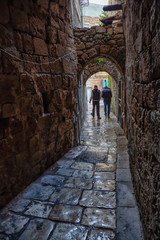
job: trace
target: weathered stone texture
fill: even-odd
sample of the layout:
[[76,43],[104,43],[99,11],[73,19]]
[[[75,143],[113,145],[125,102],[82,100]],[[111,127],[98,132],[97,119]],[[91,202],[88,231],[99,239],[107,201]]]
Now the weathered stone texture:
[[[78,28],[74,29],[75,46],[77,51],[78,59],[78,79],[80,79],[83,72],[83,83],[85,84],[88,79],[94,74],[101,71],[105,71],[113,77],[114,81],[114,89],[115,109],[115,113],[118,119],[118,77],[122,75],[122,82],[124,81],[125,63],[125,54],[124,35],[122,29],[122,22],[116,23],[104,27],[100,26],[94,26],[89,29],[83,28],[84,29]],[[125,106],[124,87],[123,86],[122,99],[122,107]],[[99,63],[97,58],[102,58],[105,60]],[[123,112],[125,112],[125,107],[124,107]],[[119,28],[118,24],[121,26]],[[123,124],[124,126],[125,120]]]
[[[96,60],[100,57],[106,58],[110,60],[110,62],[113,62],[112,65],[115,65],[114,69],[117,67],[121,74],[122,75],[124,74],[125,62],[125,51],[124,42],[123,37],[124,39],[123,31],[122,29],[122,23],[119,23],[121,27],[119,27],[115,24],[103,27],[99,26],[94,26],[89,29],[83,28],[85,29],[79,29],[81,28],[74,29],[75,45],[76,48],[78,52],[78,64],[79,62],[78,71],[78,76],[80,77],[82,69],[83,69],[94,59],[95,66],[96,64]],[[111,69],[108,73],[110,74]],[[93,75],[95,72],[91,74]]]
[[[75,109],[77,80],[76,75],[76,56],[72,54],[60,59],[63,55],[71,53],[71,49],[73,49],[73,39],[70,18],[70,1],[56,1],[57,3],[48,0],[28,1],[8,1],[2,0],[0,3],[0,47],[5,50],[0,52],[0,83],[1,87],[0,102],[0,196],[0,208],[37,177],[49,166],[63,155],[76,141],[76,126]],[[13,57],[4,52],[5,51],[15,56]]]
[[136,1],[129,0],[124,3],[124,13],[126,18],[124,23],[126,47],[126,82],[127,122],[127,132],[129,143],[129,151],[131,168],[138,199],[140,205],[141,219],[142,217],[145,234],[145,239],[149,240],[151,239],[158,240],[160,235],[159,220],[159,204],[160,194],[159,190],[160,164],[159,158],[160,154],[159,150],[160,138],[160,90],[160,49],[159,45],[160,39],[160,2],[156,0]]

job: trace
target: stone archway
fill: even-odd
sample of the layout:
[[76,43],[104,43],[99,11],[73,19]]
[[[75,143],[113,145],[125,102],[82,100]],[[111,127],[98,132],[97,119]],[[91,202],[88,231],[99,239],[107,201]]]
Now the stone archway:
[[93,27],[90,29],[82,28],[84,29],[77,28],[79,29],[74,29],[74,35],[75,47],[77,51],[78,61],[78,77],[80,77],[81,73],[91,60],[99,57],[103,57],[107,59],[107,61],[111,60],[121,74],[122,75],[124,75],[125,69],[125,51],[124,38],[123,31],[122,27],[117,27],[114,25],[110,25],[106,27],[97,26]]
[[[85,83],[88,78],[96,72],[102,69],[110,74],[117,82],[120,87],[120,91],[117,86],[117,93],[121,92],[122,94],[117,102],[117,110],[119,107],[119,111],[116,117],[123,116],[122,123],[121,121],[121,126],[123,126],[123,118],[125,120],[125,82],[119,83],[118,77],[121,76],[122,81],[124,79],[125,67],[125,51],[124,36],[123,32],[122,25],[113,24],[103,27],[99,26],[95,26],[89,29],[85,28],[81,29],[80,28],[74,29],[74,37],[75,47],[77,51],[78,61],[78,70],[77,72],[78,80],[81,81],[82,75],[83,72],[83,82]],[[97,64],[97,58],[104,58],[105,60],[103,63]]]
[[[85,83],[90,76],[99,71],[107,71],[114,79],[117,83],[117,109],[119,109],[118,114],[117,112],[117,117],[124,115],[125,111],[125,82],[119,85],[119,81],[118,77],[121,76],[122,81],[124,79],[125,67],[125,49],[123,29],[121,23],[117,24],[114,24],[103,27],[99,26],[95,26],[89,29],[85,28],[79,29],[81,28],[74,29],[74,37],[75,47],[77,51],[78,61],[78,71],[77,75],[80,82],[83,72],[83,82]],[[97,58],[104,58],[104,62],[97,64]],[[122,92],[121,100],[118,95],[118,92]],[[120,90],[119,91],[118,86],[120,86]],[[121,124],[123,126],[123,120]]]
[[113,62],[109,59],[105,59],[105,62],[100,63],[96,63],[97,58],[93,58],[85,67],[83,70],[84,72],[84,83],[86,82],[88,78],[97,72],[103,71],[108,73],[108,74],[112,76],[112,78],[116,81],[118,81],[118,77],[120,74],[120,73]]

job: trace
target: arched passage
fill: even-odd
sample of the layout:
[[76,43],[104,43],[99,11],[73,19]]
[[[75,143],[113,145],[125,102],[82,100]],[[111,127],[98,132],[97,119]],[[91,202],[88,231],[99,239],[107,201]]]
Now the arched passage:
[[[117,27],[116,25],[108,25],[110,26],[103,27],[99,26],[95,26],[90,29],[74,29],[74,35],[75,47],[77,51],[78,61],[78,71],[77,73],[78,79],[81,84],[81,86],[85,84],[88,78],[95,73],[99,71],[105,71],[109,73],[113,77],[117,84],[117,95],[118,95],[116,104],[117,110],[117,117],[122,127],[123,125],[122,115],[124,117],[125,109],[125,105],[123,104],[125,97],[124,85],[125,59],[125,51],[123,30],[121,26]],[[99,61],[100,58],[103,61]]]
[[[106,85],[107,86],[111,89],[112,93],[111,108],[111,112],[113,112],[117,117],[118,111],[117,107],[116,109],[117,104],[118,90],[117,81],[109,75],[107,71],[97,71],[97,72],[88,78],[85,84],[86,86],[87,93],[87,97],[88,103],[91,96],[91,92],[95,83],[98,87],[102,94],[102,92]],[[103,100],[101,97],[101,105],[103,105]],[[103,111],[101,113],[103,116]]]

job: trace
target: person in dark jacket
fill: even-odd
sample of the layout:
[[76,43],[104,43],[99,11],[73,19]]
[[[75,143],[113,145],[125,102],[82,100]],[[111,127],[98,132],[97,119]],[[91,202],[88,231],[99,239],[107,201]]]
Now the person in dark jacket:
[[95,108],[96,106],[97,115],[98,119],[101,119],[100,114],[99,108],[99,104],[101,96],[100,90],[98,90],[98,86],[96,85],[94,85],[94,90],[93,88],[91,96],[90,101],[90,103],[92,99],[93,106],[92,113],[93,118],[95,115]]
[[104,101],[104,111],[105,117],[107,115],[106,111],[107,109],[107,105],[108,107],[108,118],[110,118],[110,106],[112,95],[111,89],[106,86],[104,90],[102,92],[102,97]]

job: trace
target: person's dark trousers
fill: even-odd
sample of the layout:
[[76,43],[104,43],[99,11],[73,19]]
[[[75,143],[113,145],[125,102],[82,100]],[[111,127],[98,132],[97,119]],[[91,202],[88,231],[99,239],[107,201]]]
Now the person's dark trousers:
[[[109,117],[110,113],[110,103],[105,103],[104,101],[104,114],[107,115],[107,112]],[[107,109],[108,106],[108,111],[106,111]]]
[[93,106],[92,115],[94,118],[95,114],[95,108],[96,106],[97,116],[100,117],[99,110],[99,101],[93,101]]

